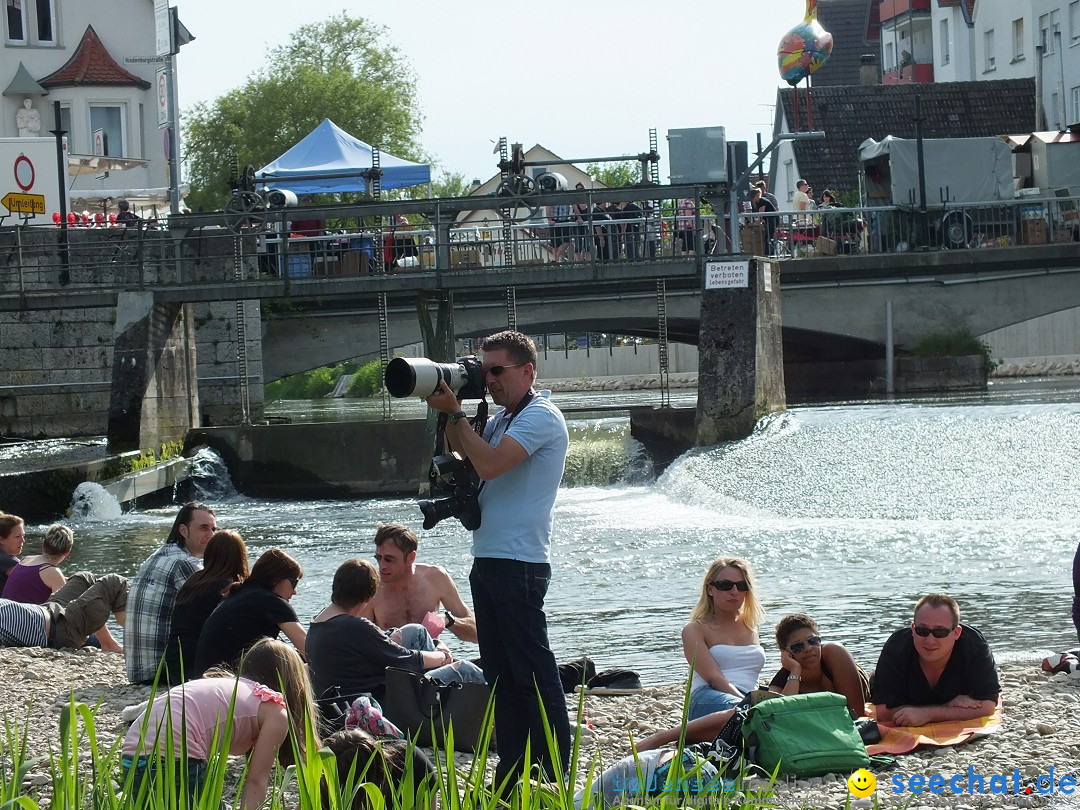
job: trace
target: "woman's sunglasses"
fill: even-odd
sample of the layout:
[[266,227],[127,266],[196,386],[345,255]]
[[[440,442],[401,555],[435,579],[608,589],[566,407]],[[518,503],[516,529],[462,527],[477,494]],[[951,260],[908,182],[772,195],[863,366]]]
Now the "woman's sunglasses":
[[289,578],[290,583],[291,583],[294,590],[298,589],[299,578]]
[[789,650],[792,654],[800,654],[806,647],[808,645],[816,647],[821,645],[822,641],[821,636],[811,636],[803,641],[797,642],[790,645]]
[[723,580],[718,580],[708,583],[715,589],[721,591],[729,591],[736,587],[740,592],[749,592],[749,584],[745,581],[734,581],[725,579]]
[[938,627],[932,628],[922,625],[914,626],[914,632],[919,636],[924,638],[932,635],[938,639],[944,639],[953,633],[956,628],[946,628]]
[[490,374],[496,378],[502,375],[507,369],[519,367],[525,365],[525,363],[514,363],[516,364],[501,365],[497,365],[483,369],[486,374]]

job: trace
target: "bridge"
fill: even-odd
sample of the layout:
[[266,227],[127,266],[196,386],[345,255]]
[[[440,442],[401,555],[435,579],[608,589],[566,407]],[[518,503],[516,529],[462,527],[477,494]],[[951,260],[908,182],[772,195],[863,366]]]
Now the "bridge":
[[[422,273],[353,282],[354,288],[326,298],[318,281],[307,295],[295,286],[294,309],[287,312],[264,312],[263,368],[266,381],[357,356],[379,346],[378,293],[388,293],[388,330],[393,346],[421,341],[416,313],[415,293],[447,291],[453,294],[455,332],[460,337],[481,335],[506,320],[506,288],[515,289],[517,326],[530,334],[595,332],[657,337],[657,280],[664,281],[669,339],[697,345],[702,271],[698,260],[670,260],[643,265],[622,263],[585,268],[558,265],[509,271],[481,270],[442,278]],[[885,343],[885,303],[892,302],[894,343],[910,347],[926,334],[964,327],[976,335],[1080,305],[1080,259],[1074,246],[1064,244],[989,250],[944,251],[915,255],[840,256],[775,260],[780,267],[785,348],[800,355],[839,360],[861,355]]]
[[[659,332],[658,300],[665,301],[668,339],[696,344],[704,266],[707,240],[716,238],[715,221],[703,212],[719,198],[716,187],[661,187],[538,194],[527,200],[482,198],[380,202],[307,208],[303,216],[333,221],[347,231],[378,230],[391,214],[404,212],[419,223],[409,233],[415,260],[384,274],[379,255],[366,254],[367,272],[337,275],[355,254],[349,236],[331,235],[312,240],[274,238],[287,230],[288,210],[173,217],[166,228],[58,231],[51,227],[0,228],[0,433],[74,435],[101,432],[115,374],[137,370],[136,385],[161,385],[163,378],[189,390],[197,375],[200,411],[217,423],[238,421],[250,411],[257,414],[263,381],[378,350],[380,309],[391,346],[417,342],[417,294],[452,298],[456,335],[477,335],[513,320],[528,333],[595,331],[654,336]],[[910,345],[925,333],[965,327],[978,334],[1080,304],[1080,263],[1074,243],[940,251],[776,258],[782,290],[785,349],[793,357],[817,359],[877,355],[885,338],[885,307],[891,304],[895,344]],[[585,207],[571,260],[557,263],[542,206],[568,203]],[[652,200],[657,215],[608,222],[591,213],[628,196]],[[484,207],[509,207],[516,224],[480,221],[461,227],[462,218]],[[691,222],[670,214],[676,197],[692,198],[697,212]],[[162,360],[184,356],[190,344],[198,344],[198,375],[191,359],[163,369]],[[62,398],[67,415],[65,434],[47,414]],[[120,339],[120,332],[136,320],[144,322],[139,333]],[[154,343],[165,329],[170,341]],[[306,270],[292,276],[294,263]]]

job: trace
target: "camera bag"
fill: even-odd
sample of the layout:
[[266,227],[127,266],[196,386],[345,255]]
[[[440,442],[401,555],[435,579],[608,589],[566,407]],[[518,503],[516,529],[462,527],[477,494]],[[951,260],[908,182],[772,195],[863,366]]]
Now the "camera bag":
[[860,768],[868,767],[871,762],[862,739],[852,719],[844,695],[827,692],[782,696],[759,703],[749,709],[742,730],[749,760],[771,774],[776,768],[779,776],[812,777],[832,773],[848,774]]
[[383,714],[419,746],[429,747],[435,744],[445,746],[447,731],[453,727],[454,750],[460,752],[473,752],[481,735],[491,695],[490,686],[480,683],[462,683],[442,684],[425,675],[398,668],[388,667],[386,671],[386,691],[382,704]]

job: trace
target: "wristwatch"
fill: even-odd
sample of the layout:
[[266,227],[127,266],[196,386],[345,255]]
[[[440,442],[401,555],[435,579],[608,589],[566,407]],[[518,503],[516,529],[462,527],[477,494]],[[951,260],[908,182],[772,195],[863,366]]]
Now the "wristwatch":
[[463,411],[458,411],[449,415],[448,420],[450,424],[454,424],[463,419],[467,419],[467,414]]
[[455,625],[457,620],[449,610],[444,611],[445,626],[447,629],[451,628]]

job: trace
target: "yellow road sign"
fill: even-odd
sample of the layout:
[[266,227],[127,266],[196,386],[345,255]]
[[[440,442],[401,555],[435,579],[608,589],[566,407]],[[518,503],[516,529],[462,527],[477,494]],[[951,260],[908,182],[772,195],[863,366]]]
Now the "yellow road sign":
[[45,195],[9,192],[0,201],[12,214],[45,214]]

